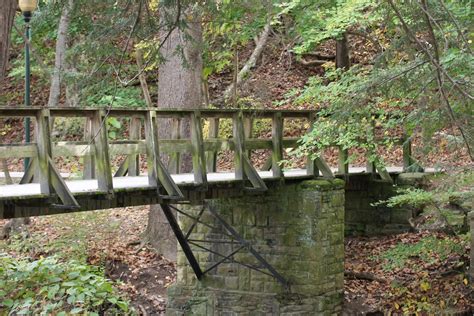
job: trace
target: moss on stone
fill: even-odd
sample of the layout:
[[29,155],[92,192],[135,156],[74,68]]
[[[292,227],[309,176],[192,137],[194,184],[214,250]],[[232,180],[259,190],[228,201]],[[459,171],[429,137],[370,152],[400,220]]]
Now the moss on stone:
[[326,191],[338,189],[343,189],[345,184],[345,182],[341,179],[316,179],[314,180],[309,180],[301,182],[297,187],[297,190],[305,190]]

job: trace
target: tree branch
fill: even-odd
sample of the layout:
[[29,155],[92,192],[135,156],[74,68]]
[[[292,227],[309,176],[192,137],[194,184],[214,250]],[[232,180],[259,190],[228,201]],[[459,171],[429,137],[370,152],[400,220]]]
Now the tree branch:
[[270,21],[268,21],[259,37],[258,38],[258,42],[254,50],[249,58],[245,64],[239,72],[235,84],[234,82],[227,87],[224,93],[224,99],[228,99],[232,92],[234,88],[236,88],[243,82],[250,71],[255,65],[265,46],[267,42],[271,28]]

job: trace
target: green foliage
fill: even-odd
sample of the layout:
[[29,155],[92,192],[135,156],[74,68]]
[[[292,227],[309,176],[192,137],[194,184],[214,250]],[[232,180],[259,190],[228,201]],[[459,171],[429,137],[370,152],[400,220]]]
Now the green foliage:
[[146,105],[145,101],[141,94],[141,90],[136,87],[122,87],[116,88],[113,86],[108,86],[104,87],[99,85],[95,87],[90,87],[89,91],[89,95],[86,100],[87,104],[90,106],[94,105],[97,106],[110,106],[111,104],[115,107],[145,107]]
[[[389,150],[397,144],[397,140],[389,136],[402,127],[409,136],[416,132],[423,136],[425,153],[429,152],[435,144],[429,143],[433,135],[445,128],[452,128],[453,124],[464,129],[468,139],[473,131],[471,125],[463,123],[470,120],[474,114],[468,95],[472,95],[472,77],[474,66],[474,56],[468,52],[461,33],[465,29],[466,17],[469,6],[462,2],[447,2],[450,12],[437,5],[431,4],[429,8],[435,27],[435,38],[438,50],[434,52],[433,44],[422,48],[413,44],[412,35],[399,26],[401,21],[392,9],[383,4],[376,5],[367,1],[337,1],[337,7],[347,9],[355,15],[369,13],[379,17],[385,15],[384,24],[378,18],[351,26],[360,28],[370,37],[376,39],[383,32],[391,39],[375,57],[372,65],[355,65],[345,72],[328,63],[324,77],[311,78],[304,89],[293,91],[287,96],[299,105],[311,105],[322,110],[311,134],[301,140],[302,146],[299,155],[317,154],[327,146],[362,147],[369,151],[370,160],[381,164],[374,155],[378,147],[382,146]],[[428,34],[430,26],[423,17],[424,13],[418,2],[401,4],[397,3],[397,8],[410,29],[408,32]],[[437,54],[443,72],[452,79],[440,83],[436,76],[436,63],[429,57]],[[321,38],[318,32],[320,28],[310,23],[305,23],[311,41],[319,43]],[[351,23],[340,22],[341,29],[330,27],[324,20],[324,26],[331,30],[341,30],[353,23],[342,14],[340,18]],[[344,139],[331,144],[326,140],[320,138],[327,134]],[[377,138],[373,139],[367,132],[368,122],[376,128]],[[312,46],[304,43],[300,44],[301,52],[309,50]],[[337,37],[336,32],[327,36]],[[364,8],[360,11],[352,5]]]
[[80,314],[97,315],[104,312],[115,314],[125,314],[130,312],[129,303],[121,298],[114,289],[112,283],[101,275],[102,273],[96,268],[73,261],[67,262],[61,262],[52,257],[31,261],[16,258],[3,254],[0,258],[0,307],[9,310],[9,314],[24,315],[51,314],[61,315],[72,314]]
[[424,237],[414,244],[398,243],[395,247],[383,252],[380,256],[373,258],[385,260],[384,270],[402,269],[411,258],[418,258],[428,264],[432,264],[438,261],[442,262],[444,261],[453,254],[463,255],[465,251],[465,248],[469,241],[469,236],[464,234],[461,238],[451,237],[439,238],[435,236],[430,236]]
[[422,189],[416,188],[409,188],[405,189],[397,189],[397,195],[391,197],[387,200],[383,201],[379,201],[372,204],[372,206],[385,205],[392,208],[395,207],[401,207],[408,206],[412,207],[416,209],[421,209],[426,206],[430,204],[434,203],[434,193],[426,191]]
[[282,13],[289,14],[294,17],[296,26],[297,33],[301,38],[300,42],[294,47],[294,51],[298,54],[300,54],[312,51],[318,45],[328,39],[339,39],[350,27],[355,27],[363,29],[368,26],[378,22],[382,19],[381,13],[375,10],[378,2],[371,0],[346,0],[340,1],[328,0],[322,1],[300,0],[294,0],[281,3]]

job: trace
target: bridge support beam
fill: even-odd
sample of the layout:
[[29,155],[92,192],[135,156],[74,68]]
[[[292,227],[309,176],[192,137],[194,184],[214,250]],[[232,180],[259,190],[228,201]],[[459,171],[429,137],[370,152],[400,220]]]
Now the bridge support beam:
[[[342,304],[344,261],[344,182],[338,179],[330,180],[309,180],[297,183],[275,184],[270,186],[265,194],[211,200],[207,201],[212,211],[203,211],[202,207],[187,207],[186,212],[192,216],[179,215],[178,220],[182,230],[186,233],[194,255],[205,274],[198,281],[182,250],[178,252],[177,283],[169,289],[168,315],[241,315],[332,314],[340,312]],[[230,235],[228,224],[235,233]]]

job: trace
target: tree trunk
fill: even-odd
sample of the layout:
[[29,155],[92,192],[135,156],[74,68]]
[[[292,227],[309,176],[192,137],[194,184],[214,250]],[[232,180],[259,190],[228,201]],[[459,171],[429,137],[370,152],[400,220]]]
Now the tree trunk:
[[264,28],[260,35],[256,41],[256,46],[254,50],[249,58],[242,68],[238,73],[234,81],[228,86],[224,92],[224,98],[227,99],[231,96],[231,93],[237,89],[240,84],[244,81],[250,71],[256,64],[259,57],[262,53],[268,40],[269,35],[270,33],[271,25],[269,21],[264,27]]
[[64,5],[62,11],[58,27],[56,46],[55,59],[55,64],[53,74],[51,78],[50,92],[49,97],[48,106],[53,107],[58,106],[61,92],[61,85],[63,78],[65,67],[65,63],[67,44],[67,33],[69,26],[70,17],[73,6],[73,0],[67,0]]
[[[166,61],[159,67],[158,94],[158,108],[196,108],[201,107],[202,101],[201,83],[202,75],[202,64],[201,47],[202,35],[201,26],[195,15],[186,14],[187,17],[192,16],[192,21],[187,21],[187,29],[173,29],[159,51]],[[170,260],[176,260],[177,244],[175,237],[159,205],[151,205],[149,214],[147,229],[145,235],[146,240],[161,253]],[[169,119],[163,119],[159,122],[159,138],[171,138],[173,122]],[[180,172],[190,172],[192,168],[191,155],[181,155]],[[190,127],[189,120],[182,120],[179,134],[183,138],[190,138]],[[170,31],[164,28],[159,37],[164,39]],[[182,49],[182,54],[176,51],[180,48]]]
[[343,39],[336,40],[336,68],[344,68],[345,70],[349,69],[350,65],[349,48],[348,49],[347,36],[345,32],[342,38]]
[[6,70],[8,65],[10,41],[10,35],[14,20],[17,4],[17,0],[0,0],[0,87],[3,83],[3,80],[5,76]]

